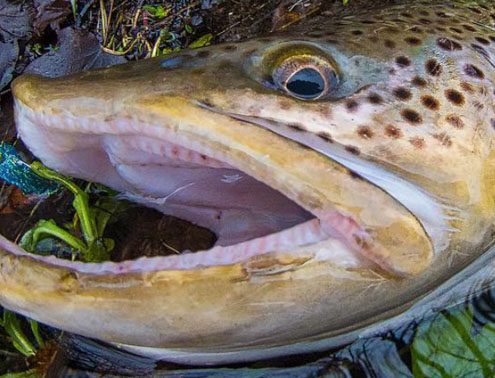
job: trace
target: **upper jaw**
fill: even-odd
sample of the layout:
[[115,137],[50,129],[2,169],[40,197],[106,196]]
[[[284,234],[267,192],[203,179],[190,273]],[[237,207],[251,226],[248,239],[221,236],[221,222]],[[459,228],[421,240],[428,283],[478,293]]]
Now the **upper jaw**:
[[[19,131],[29,146],[36,152],[40,147],[29,141],[30,128],[40,127],[35,122],[23,127],[22,115],[19,109],[26,109],[35,115],[43,115],[44,128],[54,133],[86,135],[138,135],[160,140],[172,142],[225,163],[242,171],[280,192],[317,217],[322,230],[330,237],[342,240],[351,249],[389,273],[401,276],[419,273],[428,266],[433,253],[431,241],[417,218],[400,203],[383,190],[358,177],[345,167],[334,160],[287,138],[278,135],[262,127],[199,107],[195,102],[176,94],[158,94],[114,101],[110,107],[104,102],[92,113],[81,112],[82,103],[65,98],[61,102],[43,93],[44,89],[51,92],[50,80],[30,76],[17,79],[12,88],[17,102]],[[56,169],[58,164],[50,164],[51,157],[48,150],[38,157]],[[97,103],[97,99],[87,96],[87,101]]]

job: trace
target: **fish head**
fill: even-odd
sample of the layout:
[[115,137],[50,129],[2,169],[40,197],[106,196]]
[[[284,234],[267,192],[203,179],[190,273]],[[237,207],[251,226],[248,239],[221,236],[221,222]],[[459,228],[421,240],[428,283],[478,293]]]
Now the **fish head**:
[[[396,314],[484,252],[493,243],[494,157],[492,146],[495,121],[493,99],[495,42],[484,36],[491,29],[466,21],[459,38],[455,17],[466,17],[444,7],[388,8],[372,17],[358,16],[334,22],[324,20],[309,32],[304,28],[234,44],[220,45],[53,79],[24,75],[13,83],[19,135],[34,154],[52,169],[114,187],[137,201],[210,228],[219,235],[218,245],[207,251],[117,263],[89,264],[26,256],[4,241],[5,259],[16,257],[16,270],[4,275],[3,304],[58,327],[109,341],[142,347],[135,350],[182,361],[234,361],[259,357],[267,350],[285,354],[290,343],[295,351],[308,350],[308,343],[337,337]],[[67,307],[78,308],[78,322],[69,321],[66,312],[53,316],[53,308]],[[197,357],[176,357],[174,348]],[[446,24],[437,29],[428,26],[436,20]]]

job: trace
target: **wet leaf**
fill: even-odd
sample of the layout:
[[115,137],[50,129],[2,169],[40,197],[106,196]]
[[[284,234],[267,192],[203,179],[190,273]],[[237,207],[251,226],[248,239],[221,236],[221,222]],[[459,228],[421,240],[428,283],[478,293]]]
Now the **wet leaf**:
[[213,40],[213,35],[210,33],[204,35],[190,44],[188,47],[191,49],[198,48],[210,45],[212,38]]
[[58,33],[59,40],[58,49],[54,49],[30,63],[24,72],[27,73],[34,73],[49,77],[57,77],[87,70],[126,62],[125,58],[121,56],[116,56],[102,52],[97,38],[91,33],[85,30],[69,28],[61,29]]
[[54,25],[53,29],[58,29],[60,23],[64,21],[71,12],[70,4],[68,0],[35,0],[36,16],[33,25],[34,32],[41,36],[42,33],[48,25]]
[[10,42],[29,37],[31,30],[30,26],[33,12],[33,9],[29,2],[24,2],[2,1],[0,4],[0,42]]
[[439,313],[430,321],[424,321],[419,325],[411,348],[413,372],[415,377],[492,377],[495,373],[495,326],[492,322],[486,325],[474,336],[471,332],[473,321],[473,313],[471,309],[459,309],[452,311]]
[[13,78],[13,74],[19,54],[19,40],[28,38],[31,32],[30,21],[32,17],[32,8],[27,4],[8,2],[4,1],[0,3],[0,90],[7,86]]
[[10,82],[12,80],[16,62],[19,54],[18,44],[16,40],[4,43],[0,43],[0,90],[7,86]]

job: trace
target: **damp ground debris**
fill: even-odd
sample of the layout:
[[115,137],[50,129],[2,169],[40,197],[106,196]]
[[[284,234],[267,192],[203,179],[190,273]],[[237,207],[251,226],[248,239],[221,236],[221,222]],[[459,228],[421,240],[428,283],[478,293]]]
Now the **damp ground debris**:
[[[52,219],[48,229],[60,231],[60,226],[88,247],[88,230],[80,229],[81,205],[74,207],[74,193],[83,199],[83,208],[97,208],[111,245],[103,243],[104,251],[110,253],[113,261],[121,261],[139,255],[171,254],[186,250],[205,249],[214,243],[214,236],[209,231],[153,210],[113,200],[113,193],[77,180],[74,185],[85,189],[75,193],[51,180],[45,181],[24,168],[33,162],[33,157],[16,138],[9,85],[14,77],[23,73],[35,73],[54,77],[132,60],[144,59],[190,48],[196,48],[216,43],[237,41],[261,34],[282,30],[306,18],[321,14],[335,15],[348,14],[372,4],[373,0],[269,0],[265,1],[201,0],[154,1],[98,0],[0,0],[0,134],[0,155],[14,157],[22,168],[12,173],[15,186],[0,180],[0,232],[18,243],[29,230]],[[341,350],[235,366],[196,369],[153,361],[124,353],[104,344],[55,330],[4,310],[0,310],[0,375],[26,377],[52,376],[97,377],[105,375],[146,376],[153,374],[170,377],[224,377],[244,375],[251,377],[308,376],[415,376],[420,377],[493,376],[495,333],[494,322],[495,294],[489,289],[471,301],[433,316],[418,324],[414,323],[381,336],[357,341]],[[40,249],[79,259],[75,246],[56,238],[44,238]],[[93,230],[93,236],[103,240],[102,229]],[[131,228],[133,220],[141,226]]]

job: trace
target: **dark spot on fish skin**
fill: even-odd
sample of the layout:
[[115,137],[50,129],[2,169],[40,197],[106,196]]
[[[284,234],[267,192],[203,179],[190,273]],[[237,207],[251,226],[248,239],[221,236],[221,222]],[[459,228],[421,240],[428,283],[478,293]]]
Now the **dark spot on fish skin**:
[[332,109],[330,107],[324,106],[321,108],[320,108],[319,112],[322,117],[326,119],[331,119],[332,117]]
[[201,75],[205,73],[206,72],[205,68],[204,68],[198,67],[200,68],[195,68],[190,71],[191,74],[194,75]]
[[440,141],[442,145],[446,147],[450,147],[452,144],[451,138],[444,132],[436,134],[434,134],[433,137],[434,138],[439,141]]
[[474,50],[491,64],[493,65],[493,63],[491,61],[490,54],[487,52],[488,51],[481,46],[476,44],[471,44],[471,46]]
[[376,43],[379,41],[379,38],[375,36],[370,36],[369,39],[371,42]]
[[396,47],[396,46],[395,42],[387,39],[388,40],[385,40],[384,44],[387,48],[391,48],[392,49]]
[[464,128],[464,123],[460,117],[454,114],[449,114],[451,115],[446,116],[446,121],[455,128],[457,129],[461,129]]
[[291,102],[285,99],[279,99],[278,102],[279,107],[284,110],[289,110],[292,106]]
[[365,250],[369,250],[371,247],[369,243],[363,238],[357,235],[353,235],[355,236],[353,237],[355,242],[361,249]]
[[349,152],[354,155],[359,155],[360,153],[359,149],[357,147],[353,146],[345,146],[345,150]]
[[373,138],[374,133],[373,132],[368,126],[362,126],[358,128],[357,132],[358,134],[361,138],[369,140],[369,139]]
[[242,54],[244,56],[242,57],[247,57],[254,53],[257,49],[253,48],[254,49],[250,49],[246,51]]
[[326,132],[319,132],[317,135],[318,137],[326,142],[331,143],[335,142],[334,141],[330,134]]
[[485,76],[483,72],[477,67],[471,64],[466,64],[464,67],[464,72],[469,76],[474,77],[480,79],[484,79]]
[[260,114],[260,109],[259,107],[255,105],[252,105],[248,107],[247,110],[250,114],[250,115],[257,116]]
[[411,64],[411,60],[408,57],[404,56],[397,56],[395,60],[396,64],[401,67],[406,67],[410,65]]
[[463,28],[469,31],[474,32],[477,30],[473,27],[469,25],[463,24],[465,25],[462,25]]
[[464,104],[465,103],[465,99],[461,92],[458,91],[453,89],[449,89],[445,90],[445,95],[448,100],[455,105],[460,106]]
[[441,37],[437,39],[437,45],[443,49],[448,51],[461,50],[462,50],[462,46],[457,42],[445,37]]
[[490,119],[490,121],[492,128],[494,128],[495,130],[495,119],[491,118],[493,119]]
[[359,30],[353,30],[351,33],[354,35],[359,36],[357,35],[362,35],[363,33],[363,31]]
[[338,45],[339,43],[339,41],[332,38],[329,38],[325,39],[326,42],[332,44]]
[[406,101],[410,100],[412,98],[412,94],[411,91],[404,87],[397,87],[399,88],[395,88],[393,91],[394,96],[401,100]]
[[424,18],[420,18],[418,21],[423,24],[426,25],[428,25],[432,23],[432,21],[428,19]]
[[430,95],[425,95],[421,96],[421,103],[427,108],[431,110],[438,110],[440,106],[439,101],[434,97]]
[[373,104],[378,105],[382,103],[383,103],[383,98],[379,95],[375,93],[370,93],[367,98],[369,102]]
[[348,100],[345,104],[346,108],[349,112],[353,112],[357,110],[359,106],[359,104],[354,100]]
[[293,123],[295,124],[288,124],[287,126],[293,130],[298,132],[302,132],[307,131],[302,125]]
[[448,18],[449,16],[444,12],[437,12],[435,13],[438,17],[443,18]]
[[420,114],[414,110],[410,109],[405,109],[401,111],[401,113],[402,117],[407,121],[412,124],[419,124],[422,122],[422,118]]
[[264,38],[260,38],[257,40],[264,43],[268,43],[272,41],[272,38],[268,37],[262,37]]
[[309,35],[311,37],[317,38],[321,38],[321,37],[325,36],[325,34],[320,32],[311,32],[306,35]]
[[351,170],[349,170],[349,172],[350,176],[354,179],[360,180],[364,180],[362,176],[359,174]]
[[415,45],[416,46],[421,44],[421,40],[415,37],[408,37],[404,39],[405,41],[406,42],[411,45]]
[[461,29],[453,27],[452,27],[449,29],[456,33],[460,34],[464,33],[463,32]]
[[414,17],[410,14],[403,12],[405,13],[401,13],[401,16],[408,18],[412,18]]
[[237,46],[235,45],[226,45],[221,47],[225,51],[233,51],[237,50]]
[[207,50],[200,50],[202,51],[198,51],[197,56],[197,57],[204,58],[208,57],[210,54],[211,53]]
[[218,73],[220,71],[230,70],[232,67],[232,62],[229,60],[225,59],[217,63],[216,69]]
[[428,16],[430,15],[429,12],[426,11],[426,10],[422,10],[418,12],[418,14],[424,16]]
[[466,82],[463,82],[460,84],[462,89],[467,92],[469,93],[473,93],[474,91],[474,89],[472,85]]
[[473,106],[477,109],[475,110],[480,111],[484,109],[484,104],[482,104],[482,103],[478,101],[474,101],[473,104]]
[[402,134],[401,130],[397,127],[393,125],[388,125],[385,129],[385,135],[391,138],[396,139],[400,138],[402,135]]
[[475,40],[484,45],[489,45],[490,43],[489,41],[483,38],[479,37],[475,37]]
[[427,81],[424,79],[418,76],[417,76],[413,78],[411,82],[412,84],[418,87],[425,87],[427,85]]
[[425,64],[426,71],[431,75],[434,76],[439,76],[443,71],[443,69],[440,63],[435,59],[429,59]]
[[468,9],[475,13],[479,14],[483,14],[482,13],[479,9],[472,7],[468,7]]
[[360,22],[364,24],[371,24],[369,25],[374,24],[377,22],[370,20],[365,20]]
[[426,144],[424,139],[420,137],[414,137],[410,139],[409,138],[409,142],[416,148],[420,149],[424,148]]
[[435,29],[440,32],[446,32],[446,29],[443,27],[436,27]]
[[416,26],[412,27],[408,30],[413,32],[416,33],[422,33],[423,31],[420,27]]
[[207,99],[204,99],[200,101],[202,105],[203,105],[207,107],[214,108],[214,106],[211,101]]

